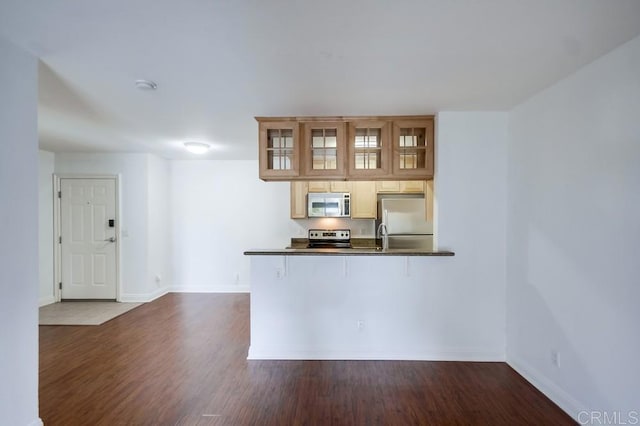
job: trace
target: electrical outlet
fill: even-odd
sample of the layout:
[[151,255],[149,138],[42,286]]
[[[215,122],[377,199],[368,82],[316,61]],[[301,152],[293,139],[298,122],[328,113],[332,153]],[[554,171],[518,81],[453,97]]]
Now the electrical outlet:
[[283,275],[282,269],[280,268],[276,268],[275,274],[277,279],[281,279]]
[[358,320],[357,323],[357,327],[358,331],[362,331],[364,328],[365,324],[363,320]]
[[235,283],[237,286],[240,282],[240,275],[238,274],[236,274]]
[[556,350],[552,350],[550,356],[551,354],[551,362],[554,366],[559,368],[560,366],[560,355],[558,351]]

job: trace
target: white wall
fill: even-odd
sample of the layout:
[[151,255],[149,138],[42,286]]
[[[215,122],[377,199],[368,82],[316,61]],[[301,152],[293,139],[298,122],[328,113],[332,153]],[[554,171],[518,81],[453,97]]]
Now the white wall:
[[[637,328],[640,323],[640,285],[638,255],[640,251],[640,38],[636,38],[520,105],[509,114],[510,132],[508,186],[508,272],[507,323],[508,361],[574,417],[582,410],[619,411],[626,417],[632,409],[640,413],[640,333]],[[552,365],[551,351],[559,351],[560,367]]]
[[[505,305],[505,255],[506,181],[507,114],[502,112],[441,112],[437,118],[437,140],[435,185],[436,223],[438,249],[455,251],[456,255],[447,276],[448,282],[457,289],[462,309],[462,318],[470,324],[483,324],[476,331],[504,351]],[[451,306],[453,310],[461,306]]]
[[37,59],[0,38],[0,151],[0,190],[3,200],[0,210],[0,221],[4,226],[0,247],[0,341],[0,424],[21,426],[41,424],[38,415],[38,301],[39,290],[38,267],[38,148],[37,125]]
[[147,187],[148,197],[147,244],[148,253],[147,274],[147,293],[157,295],[167,291],[172,281],[172,260],[171,221],[170,170],[169,162],[154,155],[148,155],[148,166]]
[[[166,178],[162,176],[162,163],[166,161],[149,154],[105,154],[59,153],[55,157],[55,173],[60,174],[100,174],[120,176],[120,227],[121,289],[120,300],[125,301],[147,301],[159,295],[168,288],[170,274],[165,272],[163,268],[154,267],[154,271],[149,271],[149,264],[157,265],[162,263],[161,257],[165,256],[164,248],[154,246],[149,256],[150,242],[154,245],[166,240],[162,234],[149,236],[149,228],[155,230],[163,227],[163,223],[168,221],[168,213],[160,211],[164,204],[158,200],[156,183],[149,184],[149,168],[153,168],[152,179],[166,182]],[[150,185],[153,192],[153,210],[150,210],[149,197]],[[158,272],[162,277],[161,286],[155,285],[155,276]],[[171,260],[165,259],[164,263],[168,265]],[[170,225],[166,222],[164,227],[169,229]]]
[[54,285],[54,245],[53,222],[53,190],[54,154],[50,152],[40,150],[38,155],[39,157],[39,196],[38,200],[39,226],[39,303],[40,306],[55,302]]
[[173,226],[174,289],[178,291],[247,291],[249,287],[249,259],[243,255],[244,251],[253,248],[283,248],[289,244],[291,237],[296,235],[297,227],[289,217],[289,182],[264,182],[258,179],[258,161],[196,161],[171,161],[171,190]]

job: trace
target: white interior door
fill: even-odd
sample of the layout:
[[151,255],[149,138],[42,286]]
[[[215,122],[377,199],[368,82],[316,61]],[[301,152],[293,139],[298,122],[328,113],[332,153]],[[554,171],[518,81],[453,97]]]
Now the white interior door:
[[117,275],[116,252],[116,180],[107,178],[96,179],[90,178],[60,178],[60,235],[61,299],[116,299]]

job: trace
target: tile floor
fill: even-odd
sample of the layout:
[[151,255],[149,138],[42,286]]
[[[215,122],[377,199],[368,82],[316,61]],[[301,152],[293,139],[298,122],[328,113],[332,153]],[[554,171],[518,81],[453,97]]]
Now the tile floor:
[[74,302],[66,302],[56,303],[44,306],[39,309],[39,325],[100,325],[142,304],[140,303],[100,302]]

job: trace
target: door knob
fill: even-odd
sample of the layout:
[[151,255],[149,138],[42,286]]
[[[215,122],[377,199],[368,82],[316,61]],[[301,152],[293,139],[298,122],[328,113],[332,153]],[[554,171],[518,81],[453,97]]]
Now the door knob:
[[117,240],[116,239],[115,237],[109,237],[111,238],[105,239],[105,241],[113,243]]

